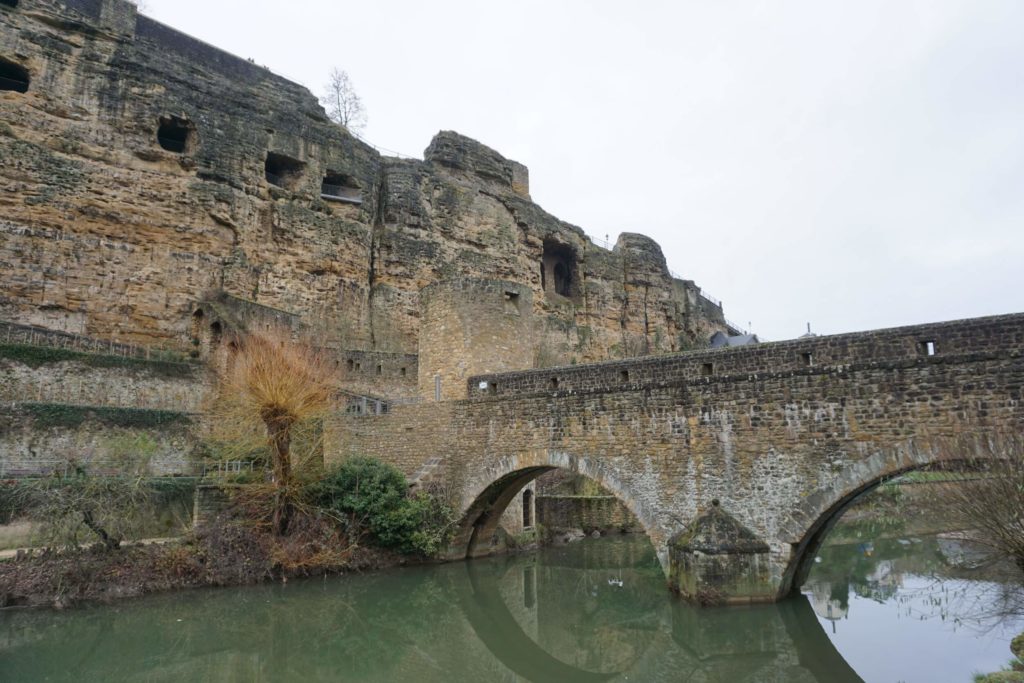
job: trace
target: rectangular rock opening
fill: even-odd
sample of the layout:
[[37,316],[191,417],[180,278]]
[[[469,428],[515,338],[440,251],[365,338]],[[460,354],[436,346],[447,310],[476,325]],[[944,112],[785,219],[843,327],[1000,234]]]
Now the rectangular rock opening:
[[520,296],[518,292],[505,290],[504,295],[504,309],[506,314],[513,315],[520,315]]
[[801,353],[802,364],[805,366],[809,366],[813,365],[813,357],[812,353],[808,352]]
[[627,370],[622,370],[620,373],[620,380],[624,382],[628,382],[630,377],[629,371]]
[[320,192],[321,198],[332,201],[356,204],[362,204],[362,192],[357,182],[349,175],[328,170],[323,179]]
[[13,62],[0,58],[0,91],[12,91],[22,93],[26,93],[29,87],[30,79],[27,69]]
[[703,363],[701,367],[701,376],[710,376],[714,374],[714,367],[713,363]]
[[918,347],[920,355],[931,356],[936,355],[937,349],[936,344],[934,340],[923,340],[918,342]]
[[557,377],[551,377],[548,384],[550,390],[557,390],[559,386],[559,381]]
[[265,163],[265,178],[268,183],[285,189],[294,190],[301,182],[304,173],[305,163],[296,159],[278,153],[268,152]]

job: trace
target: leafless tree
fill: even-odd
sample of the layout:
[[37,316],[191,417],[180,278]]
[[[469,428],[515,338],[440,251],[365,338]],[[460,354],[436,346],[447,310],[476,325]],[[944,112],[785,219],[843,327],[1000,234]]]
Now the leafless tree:
[[319,424],[331,406],[331,397],[337,385],[331,361],[308,342],[294,342],[286,329],[273,329],[266,332],[239,337],[234,358],[220,378],[220,390],[211,411],[212,441],[221,445],[219,449],[228,459],[234,454],[265,452],[272,472],[272,527],[278,536],[286,534],[297,493],[296,475],[314,466],[319,449]]
[[336,67],[331,70],[324,94],[321,98],[321,102],[330,118],[351,131],[358,131],[364,128],[367,122],[366,111],[361,99],[356,92],[346,71],[340,69]]
[[[993,560],[1007,560],[1024,572],[1024,437],[1014,434],[995,437],[989,443],[992,453],[987,457],[980,457],[968,462],[967,471],[943,486],[941,500],[944,506],[955,515],[963,526],[973,530],[971,540],[988,551]],[[1019,573],[1018,580],[1024,582],[1024,573]]]

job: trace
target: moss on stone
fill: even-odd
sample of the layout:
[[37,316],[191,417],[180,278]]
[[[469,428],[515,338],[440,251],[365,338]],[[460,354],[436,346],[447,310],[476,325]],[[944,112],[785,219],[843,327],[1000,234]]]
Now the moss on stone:
[[102,354],[95,354],[60,348],[23,344],[12,344],[2,343],[0,347],[0,358],[12,360],[34,368],[49,364],[64,362],[78,362],[89,367],[104,368],[116,368],[120,367],[143,372],[158,376],[178,378],[191,377],[197,368],[197,364],[164,360],[149,360],[141,358]]
[[84,406],[50,403],[25,403],[22,408],[32,417],[34,427],[41,429],[58,427],[63,428],[77,428],[89,420],[114,427],[133,428],[159,428],[176,424],[187,424],[192,420],[188,414],[175,411],[118,407]]

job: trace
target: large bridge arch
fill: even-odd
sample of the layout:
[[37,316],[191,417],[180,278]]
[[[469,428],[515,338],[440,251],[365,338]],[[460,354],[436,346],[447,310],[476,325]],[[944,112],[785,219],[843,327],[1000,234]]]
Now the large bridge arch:
[[504,511],[524,486],[546,472],[560,469],[590,478],[612,493],[633,514],[656,549],[661,566],[667,569],[666,539],[658,528],[652,511],[645,507],[631,487],[605,468],[600,458],[581,457],[556,449],[538,449],[524,452],[515,456],[499,458],[481,471],[471,474],[463,487],[463,495],[459,506],[460,518],[454,536],[445,555],[445,559],[459,559],[485,556],[491,553],[492,543]]
[[908,472],[937,467],[962,467],[989,460],[1023,456],[1017,438],[994,432],[963,435],[954,438],[914,439],[894,447],[878,451],[841,471],[832,482],[819,488],[799,502],[779,528],[778,541],[791,547],[790,557],[781,576],[778,598],[784,598],[798,591],[807,578],[815,557],[828,534],[847,509],[863,496],[885,482]]

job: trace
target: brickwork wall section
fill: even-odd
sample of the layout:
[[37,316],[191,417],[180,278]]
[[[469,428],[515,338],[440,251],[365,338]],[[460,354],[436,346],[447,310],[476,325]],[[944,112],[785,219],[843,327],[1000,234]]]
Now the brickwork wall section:
[[419,340],[419,394],[424,400],[435,400],[438,379],[441,400],[466,398],[466,379],[469,375],[533,367],[532,331],[532,293],[527,286],[510,282],[465,278],[437,283],[422,290],[420,294],[422,316]]
[[[762,344],[750,347],[673,354],[618,361],[517,372],[472,376],[467,381],[468,396],[499,401],[504,396],[538,393],[635,389],[671,382],[700,380],[709,383],[717,376],[749,375],[752,380],[763,374],[840,372],[851,365],[881,361],[930,359],[934,362],[952,354],[958,358],[997,349],[1024,348],[1021,315],[1009,315],[795,340]],[[481,382],[489,384],[486,392],[478,389]],[[930,341],[935,355],[927,355]]]

